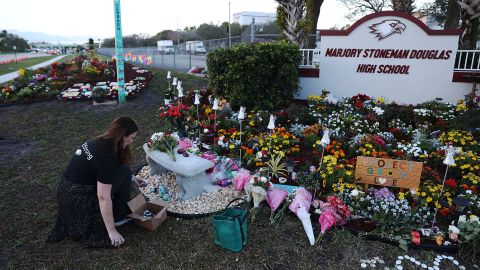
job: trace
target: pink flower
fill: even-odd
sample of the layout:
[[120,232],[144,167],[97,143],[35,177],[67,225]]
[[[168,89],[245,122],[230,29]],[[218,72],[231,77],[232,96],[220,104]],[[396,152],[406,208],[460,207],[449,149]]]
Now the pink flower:
[[323,234],[329,229],[337,224],[337,219],[335,215],[329,210],[323,211],[319,218],[319,223],[321,227],[321,234]]
[[267,191],[267,202],[270,207],[273,213],[275,211],[285,199],[287,197],[288,193],[288,192],[282,189],[274,188]]
[[186,138],[182,138],[179,142],[179,147],[183,149],[188,149],[192,147],[192,143],[190,139]]

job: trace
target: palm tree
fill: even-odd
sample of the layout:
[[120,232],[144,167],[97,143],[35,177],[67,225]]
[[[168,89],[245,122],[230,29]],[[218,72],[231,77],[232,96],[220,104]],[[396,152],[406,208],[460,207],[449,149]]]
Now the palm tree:
[[461,8],[461,17],[462,21],[461,28],[463,31],[460,41],[460,48],[465,49],[476,49],[476,45],[480,13],[480,1],[474,0],[461,0],[457,1]]
[[277,8],[277,20],[284,34],[288,40],[298,44],[300,48],[314,48],[316,40],[316,28],[321,7],[324,1],[325,0],[276,0],[279,5]]
[[399,11],[406,12],[410,14],[414,11],[415,7],[414,4],[414,0],[391,0],[392,7],[394,11]]
[[305,1],[303,0],[276,0],[279,4],[277,11],[277,17],[283,33],[287,39],[299,45],[300,48],[305,48],[306,42],[306,31],[305,26],[307,22],[307,15]]

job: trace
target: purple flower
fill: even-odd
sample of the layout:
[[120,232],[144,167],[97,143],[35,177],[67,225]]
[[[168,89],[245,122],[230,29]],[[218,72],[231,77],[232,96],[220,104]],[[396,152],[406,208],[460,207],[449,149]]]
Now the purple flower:
[[385,199],[394,198],[394,193],[389,191],[388,188],[385,187],[379,190],[374,190],[374,196],[376,199],[383,198]]

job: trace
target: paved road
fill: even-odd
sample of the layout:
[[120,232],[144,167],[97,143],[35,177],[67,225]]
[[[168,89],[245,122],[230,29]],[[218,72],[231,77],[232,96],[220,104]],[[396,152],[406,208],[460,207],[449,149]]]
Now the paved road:
[[[44,62],[40,63],[29,68],[34,70],[35,69],[49,65],[61,59],[67,55],[61,55],[54,58]],[[15,78],[19,76],[18,73],[19,72],[14,72],[10,73],[3,75],[0,76],[0,84],[14,79]]]
[[[49,54],[41,53],[34,54],[30,53],[17,53],[17,59],[20,58],[24,57],[28,58],[32,58],[45,56],[49,56]],[[11,59],[15,59],[15,54],[0,54],[0,62],[9,60]]]

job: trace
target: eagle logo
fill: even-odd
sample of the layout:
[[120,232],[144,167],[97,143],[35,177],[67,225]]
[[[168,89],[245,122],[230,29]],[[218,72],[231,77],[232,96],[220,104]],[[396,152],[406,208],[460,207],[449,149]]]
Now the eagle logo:
[[406,29],[406,25],[402,23],[398,20],[388,19],[390,20],[385,20],[379,23],[376,23],[368,27],[372,30],[369,32],[373,34],[379,39],[377,40],[381,40],[391,35],[396,33],[400,34]]

